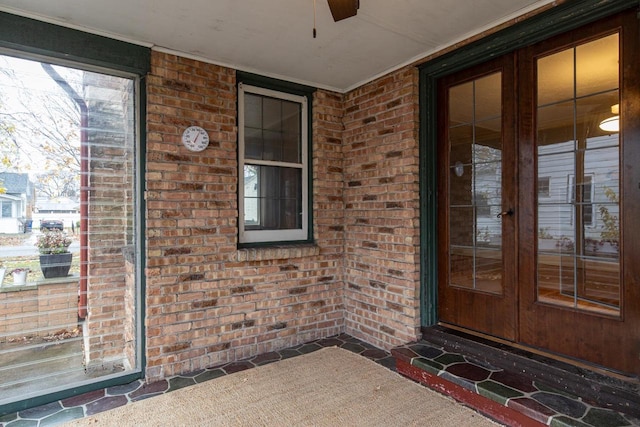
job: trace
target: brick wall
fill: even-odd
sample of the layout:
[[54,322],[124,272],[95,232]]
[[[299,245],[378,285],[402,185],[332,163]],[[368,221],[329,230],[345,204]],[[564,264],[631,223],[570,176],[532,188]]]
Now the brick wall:
[[21,342],[23,338],[52,336],[61,331],[73,331],[78,328],[77,312],[78,292],[78,276],[67,279],[46,279],[33,286],[10,286],[0,288],[0,342],[11,341]]
[[87,265],[87,313],[84,333],[86,338],[84,356],[87,369],[99,369],[121,363],[126,356],[123,352],[126,344],[125,332],[131,319],[126,316],[125,296],[128,291],[126,279],[126,268],[123,248],[132,243],[132,214],[134,203],[130,166],[131,158],[134,154],[135,140],[132,132],[126,132],[131,105],[127,99],[113,98],[114,93],[120,95],[128,93],[124,88],[131,82],[115,77],[85,72],[83,81],[88,110],[89,170],[88,215],[86,228],[79,231],[87,234],[88,258],[82,261]]
[[[316,246],[268,249],[237,250],[237,172],[236,83],[234,70],[154,51],[152,55],[152,70],[147,80],[147,229],[146,311],[147,381],[158,379],[340,333],[344,330],[344,314],[342,270],[344,245],[341,143],[342,96],[319,90],[314,99],[313,193]],[[208,131],[211,143],[202,153],[190,153],[180,142],[181,132],[190,125],[200,125]]]
[[418,137],[418,71],[414,68],[405,68],[363,86],[346,95],[343,139],[345,196],[345,279],[347,286],[345,292],[346,332],[382,348],[390,348],[417,338],[419,325],[419,230]]

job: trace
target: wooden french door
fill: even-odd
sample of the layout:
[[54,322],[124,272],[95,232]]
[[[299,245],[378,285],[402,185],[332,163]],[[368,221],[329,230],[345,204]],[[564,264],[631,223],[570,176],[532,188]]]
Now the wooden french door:
[[439,142],[439,206],[440,242],[446,241],[447,245],[440,245],[439,264],[439,316],[440,320],[510,340],[515,340],[517,323],[515,226],[516,222],[516,188],[507,184],[516,180],[515,112],[515,108],[503,108],[513,103],[514,83],[514,57],[510,55],[446,78],[440,82],[439,95],[445,106],[439,118],[440,137]]
[[439,239],[438,314],[441,322],[626,373],[640,374],[640,119],[640,71],[638,53],[638,23],[634,13],[626,13],[590,25],[441,79],[438,88],[439,169],[438,200]]

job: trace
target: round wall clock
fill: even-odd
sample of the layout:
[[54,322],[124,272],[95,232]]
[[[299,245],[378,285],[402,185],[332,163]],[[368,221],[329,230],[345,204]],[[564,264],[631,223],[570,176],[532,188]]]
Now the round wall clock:
[[183,131],[182,138],[182,142],[185,147],[191,151],[198,152],[202,151],[208,146],[209,142],[209,137],[206,131],[202,127],[196,126],[190,126]]

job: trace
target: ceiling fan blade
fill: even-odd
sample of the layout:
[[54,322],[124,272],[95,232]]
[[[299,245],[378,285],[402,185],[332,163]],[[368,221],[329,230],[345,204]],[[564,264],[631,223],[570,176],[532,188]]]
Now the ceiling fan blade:
[[351,17],[356,16],[359,5],[359,0],[328,0],[328,2],[333,18],[335,22]]

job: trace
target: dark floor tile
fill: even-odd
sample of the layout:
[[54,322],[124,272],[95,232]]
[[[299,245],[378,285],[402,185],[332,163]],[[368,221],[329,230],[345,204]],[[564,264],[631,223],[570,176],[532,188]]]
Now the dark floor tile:
[[593,427],[581,422],[577,420],[564,416],[560,416],[552,418],[550,426],[553,427]]
[[148,399],[151,398],[161,395],[165,393],[149,393],[151,394],[146,394],[138,396],[134,398],[130,398],[131,402],[135,402]]
[[381,359],[376,360],[376,364],[377,363],[393,371],[396,371],[396,365],[395,358],[388,356],[388,357]]
[[494,364],[490,361],[470,356],[467,356],[466,358],[468,362],[479,366],[483,368],[493,372],[502,371],[502,368]]
[[167,380],[161,380],[156,382],[145,384],[133,392],[129,394],[130,399],[134,399],[147,394],[151,394],[162,393],[168,390],[169,385]]
[[84,416],[84,410],[80,407],[65,409],[57,413],[44,418],[40,422],[39,427],[56,426],[66,422],[85,417]]
[[181,374],[178,376],[189,378],[193,378],[199,375],[203,372],[204,372],[204,369],[199,369],[201,370],[198,370],[182,374]]
[[205,371],[193,379],[197,382],[195,383],[200,383],[214,379],[226,375],[225,372],[218,368],[218,369],[205,370]]
[[454,375],[476,382],[485,380],[490,377],[491,372],[479,366],[468,363],[457,363],[449,366],[445,368],[446,371]]
[[258,355],[251,359],[252,360],[250,361],[256,365],[261,365],[280,360],[281,358],[280,354],[277,352],[269,352],[259,355]]
[[571,399],[565,396],[557,394],[545,392],[532,393],[531,397],[542,404],[562,414],[564,414],[570,417],[578,419],[585,415],[587,408],[584,404],[576,400]]
[[345,349],[354,353],[359,354],[365,351],[365,347],[358,343],[356,343],[346,342],[341,348]]
[[514,374],[514,373],[506,371],[499,371],[497,372],[492,372],[490,378],[492,380],[510,387],[523,392],[528,393],[534,392],[539,390],[535,386],[530,378],[523,375]]
[[434,359],[434,360],[438,362],[445,366],[456,363],[461,363],[466,361],[463,356],[453,353],[445,353],[440,356]]
[[318,350],[322,348],[323,347],[319,345],[314,343],[310,343],[312,344],[307,344],[303,345],[297,349],[300,353],[305,354],[307,354]]
[[178,376],[179,377],[174,377],[169,379],[169,387],[168,392],[176,390],[196,384],[195,378]]
[[248,369],[254,368],[255,366],[254,364],[250,362],[245,360],[246,361],[235,362],[229,363],[223,366],[222,365],[222,370],[226,372],[227,374],[231,374],[242,371],[246,371]]
[[101,389],[85,393],[65,399],[61,401],[62,407],[69,408],[82,405],[99,399],[105,396],[105,389]]
[[475,392],[475,388],[476,382],[472,380],[469,380],[465,378],[457,376],[445,371],[442,371],[439,376],[444,379],[448,381]]
[[376,360],[377,359],[382,359],[390,355],[389,354],[389,353],[383,350],[379,349],[367,349],[362,352],[361,355],[370,359]]
[[534,384],[540,391],[544,391],[557,394],[563,395],[571,399],[578,400],[581,398],[571,393],[565,389],[560,387],[554,386],[545,382],[539,381],[535,381]]
[[444,369],[443,365],[433,360],[421,357],[413,359],[412,364],[418,368],[430,373],[434,375],[438,375]]
[[5,425],[5,427],[37,427],[38,425],[38,421],[30,420],[15,420]]
[[7,423],[11,421],[13,421],[17,419],[17,413],[8,413],[10,414],[6,414],[0,415],[0,423]]
[[420,344],[413,344],[408,347],[417,354],[425,358],[435,359],[436,358],[443,354],[443,350],[438,348],[426,345]]
[[128,399],[124,396],[112,396],[110,397],[105,397],[94,402],[92,402],[86,405],[86,415],[91,415],[95,414],[122,406],[126,405],[128,403]]
[[403,347],[399,348],[393,349],[392,353],[397,357],[401,357],[409,361],[414,358],[419,356],[416,352],[409,348]]
[[61,403],[58,401],[24,410],[18,412],[20,418],[31,419],[40,419],[58,412],[63,409]]
[[523,393],[499,383],[489,380],[480,382],[476,386],[479,394],[503,405],[505,405],[509,399],[520,397],[524,397]]
[[137,380],[127,384],[110,387],[106,389],[106,394],[114,396],[115,395],[119,395],[131,393],[139,388],[143,385],[143,380]]
[[360,343],[363,342],[359,339],[347,334],[340,334],[340,335],[335,338],[337,338],[342,340],[346,342],[356,343]]
[[293,357],[299,356],[303,353],[301,353],[297,350],[291,349],[284,349],[286,350],[282,350],[278,351],[282,359],[287,359]]
[[246,370],[255,367],[251,362],[247,361],[242,361],[238,362],[233,362],[228,364],[221,367],[227,374],[229,374]]
[[365,352],[367,350],[380,350],[380,349],[371,344],[364,342],[361,341],[359,344],[365,348]]
[[582,421],[593,426],[600,427],[614,427],[628,426],[633,425],[621,415],[619,413],[608,410],[597,408],[591,408],[588,412],[582,419]]
[[555,411],[530,398],[518,398],[509,400],[507,406],[520,412],[531,418],[536,420],[544,424],[548,423],[550,417],[557,414]]

